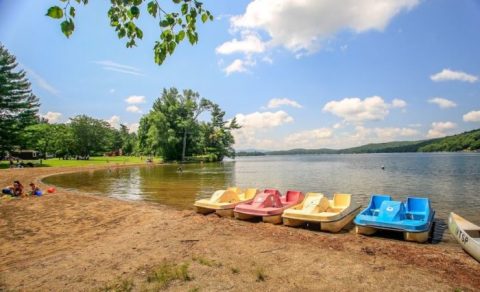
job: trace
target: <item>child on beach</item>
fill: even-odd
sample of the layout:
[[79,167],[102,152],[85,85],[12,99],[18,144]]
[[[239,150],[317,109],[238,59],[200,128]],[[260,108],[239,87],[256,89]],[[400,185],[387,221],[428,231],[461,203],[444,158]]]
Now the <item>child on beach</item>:
[[15,182],[14,180],[13,186],[6,188],[2,190],[2,193],[5,194],[13,196],[22,196],[23,194],[23,186],[17,179]]
[[32,181],[29,185],[31,188],[30,195],[42,196],[42,192],[39,187],[37,187]]

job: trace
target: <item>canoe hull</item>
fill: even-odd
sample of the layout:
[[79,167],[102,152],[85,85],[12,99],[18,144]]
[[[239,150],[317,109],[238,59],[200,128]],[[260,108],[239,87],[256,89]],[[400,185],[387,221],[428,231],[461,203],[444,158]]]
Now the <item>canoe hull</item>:
[[470,222],[456,214],[452,212],[449,216],[448,223],[449,230],[454,237],[459,242],[463,249],[479,262],[480,262],[480,227]]

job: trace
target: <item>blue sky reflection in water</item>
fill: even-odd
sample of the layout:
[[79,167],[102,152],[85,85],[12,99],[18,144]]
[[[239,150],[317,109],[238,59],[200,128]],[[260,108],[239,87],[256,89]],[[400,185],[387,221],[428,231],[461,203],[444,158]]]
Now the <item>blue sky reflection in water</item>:
[[[191,207],[195,199],[207,197],[215,190],[235,185],[242,187],[277,188],[283,193],[288,189],[297,189],[305,192],[318,191],[330,196],[335,192],[343,192],[355,194],[356,201],[366,204],[371,193],[391,194],[396,199],[405,199],[408,195],[429,197],[439,217],[447,218],[448,212],[454,211],[475,222],[480,222],[480,154],[458,153],[403,153],[401,154],[364,154],[246,157],[239,158],[235,161],[211,164],[194,164],[186,165],[182,173],[177,172],[177,165],[169,165],[115,169],[54,176],[46,179],[46,182],[69,188],[74,188],[89,192],[102,193],[119,199],[152,201],[182,209]],[[383,164],[386,170],[380,169]]]

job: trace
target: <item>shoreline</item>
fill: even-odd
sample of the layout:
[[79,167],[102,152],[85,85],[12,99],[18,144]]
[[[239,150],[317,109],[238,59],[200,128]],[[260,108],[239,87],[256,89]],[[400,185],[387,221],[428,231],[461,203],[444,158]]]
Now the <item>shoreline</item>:
[[[53,194],[0,202],[0,289],[25,290],[95,290],[123,283],[132,283],[134,291],[154,289],[163,284],[148,282],[149,276],[160,267],[188,264],[189,280],[174,279],[161,288],[184,291],[192,289],[241,291],[253,289],[288,291],[293,289],[309,291],[321,289],[340,290],[390,289],[395,290],[429,290],[451,291],[457,289],[468,291],[480,289],[480,264],[463,251],[446,229],[441,244],[420,244],[406,242],[388,237],[356,236],[351,230],[336,235],[313,230],[239,221],[196,214],[190,210],[180,211],[157,203],[124,201],[56,187],[57,191]],[[26,185],[31,181],[36,182],[43,190],[47,187],[42,180],[48,176],[65,173],[120,167],[149,166],[145,164],[0,170],[0,184],[9,185],[14,176]]]

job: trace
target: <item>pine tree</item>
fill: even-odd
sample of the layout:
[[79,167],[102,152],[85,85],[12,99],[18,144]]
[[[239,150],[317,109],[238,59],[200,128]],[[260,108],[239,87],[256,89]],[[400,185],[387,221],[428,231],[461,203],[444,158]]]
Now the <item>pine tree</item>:
[[18,65],[16,58],[12,55],[0,43],[0,156],[21,143],[21,137],[20,133],[28,126],[34,124],[38,119],[37,115],[39,106],[39,100],[32,92],[30,83],[26,77],[25,71],[16,69]]

